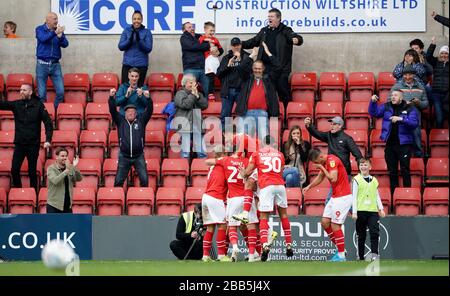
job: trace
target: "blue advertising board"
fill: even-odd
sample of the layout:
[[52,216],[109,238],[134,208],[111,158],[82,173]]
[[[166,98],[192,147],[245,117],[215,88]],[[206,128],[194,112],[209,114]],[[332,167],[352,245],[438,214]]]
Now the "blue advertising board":
[[92,215],[77,214],[73,215],[59,214],[47,214],[13,215],[8,214],[4,215],[0,215],[0,256],[9,260],[41,260],[41,251],[47,242],[53,239],[58,239],[62,240],[70,245],[78,255],[81,260],[87,260],[92,258]]

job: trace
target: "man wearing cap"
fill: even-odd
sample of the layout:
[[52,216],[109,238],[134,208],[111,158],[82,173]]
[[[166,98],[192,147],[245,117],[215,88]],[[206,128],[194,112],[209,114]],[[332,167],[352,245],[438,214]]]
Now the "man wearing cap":
[[[328,154],[332,154],[338,157],[342,162],[345,168],[350,182],[351,178],[351,172],[350,153],[355,157],[356,161],[363,157],[358,147],[354,141],[352,137],[345,133],[342,129],[344,125],[344,121],[339,115],[328,120],[330,123],[330,132],[322,132],[317,130],[311,123],[311,118],[309,117],[305,118],[304,122],[307,129],[312,136],[328,144]],[[331,187],[327,197],[326,204],[331,197],[332,193]]]
[[251,73],[247,70],[251,68],[245,66],[244,61],[251,64],[253,60],[249,58],[249,54],[243,50],[241,40],[237,37],[231,38],[231,48],[228,52],[228,54],[224,56],[217,71],[217,75],[221,82],[221,92],[220,92],[222,103],[221,117],[222,129],[225,130],[225,118],[231,118],[233,105],[236,101],[239,94],[242,82],[248,78]]
[[433,66],[433,72],[432,91],[430,101],[434,106],[435,113],[436,119],[436,128],[443,128],[444,116],[448,119],[449,103],[449,86],[448,88],[449,80],[449,46],[442,46],[439,51],[439,56],[434,58],[434,53],[436,46],[436,41],[434,36],[427,51],[426,57],[428,62]]
[[146,163],[144,157],[144,150],[145,132],[146,126],[152,115],[153,109],[153,104],[152,100],[149,96],[147,107],[143,113],[137,114],[136,106],[131,104],[125,106],[123,116],[117,111],[114,97],[116,90],[114,89],[110,89],[109,106],[110,113],[114,122],[117,126],[118,135],[120,147],[117,172],[114,184],[115,187],[122,187],[124,182],[127,177],[132,165],[134,167],[139,177],[140,186],[144,187],[148,187],[148,179]]
[[419,124],[414,132],[414,148],[416,157],[424,157],[423,150],[421,140],[421,130],[420,117],[421,111],[425,110],[428,106],[428,101],[425,89],[420,81],[416,76],[416,72],[414,68],[410,65],[404,67],[402,74],[403,74],[402,79],[397,82],[391,89],[391,92],[388,98],[388,103],[391,99],[393,91],[401,91],[403,94],[403,99],[407,104],[411,104],[418,109],[419,119]]
[[270,64],[270,58],[266,53],[262,45],[264,41],[267,45],[269,50],[279,61],[282,69],[279,75],[276,75],[273,80],[275,86],[279,97],[283,101],[285,109],[291,98],[289,80],[289,76],[292,70],[292,61],[293,45],[299,46],[303,44],[303,37],[293,32],[292,28],[285,25],[281,22],[281,11],[275,8],[271,8],[268,13],[268,26],[262,28],[256,36],[248,40],[242,42],[242,48],[246,49],[250,49],[254,47],[259,47],[259,51],[257,56],[257,60],[262,60],[267,66],[266,72],[272,71]]

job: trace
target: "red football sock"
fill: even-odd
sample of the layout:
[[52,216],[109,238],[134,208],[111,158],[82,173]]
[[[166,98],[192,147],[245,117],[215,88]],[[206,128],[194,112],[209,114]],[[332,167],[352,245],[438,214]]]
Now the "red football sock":
[[292,243],[291,234],[291,230],[290,223],[288,217],[284,217],[286,218],[281,218],[282,227],[284,232],[285,241],[287,244],[291,244]]
[[216,240],[217,240],[218,254],[219,255],[226,255],[227,250],[225,241],[226,239],[226,229],[218,229]]
[[336,245],[335,235],[334,234],[330,225],[329,227],[325,229],[326,232],[328,236],[332,242],[332,243]]
[[336,243],[337,249],[338,247],[338,252],[344,252],[345,250],[345,244],[344,235],[341,229],[334,231],[334,235]]
[[249,229],[248,232],[248,246],[249,254],[252,255],[253,255],[255,250],[256,244],[256,237],[257,237],[256,233],[256,229]]
[[268,242],[267,236],[268,234],[268,228],[269,228],[268,224],[267,219],[261,219],[260,222],[260,241],[262,245],[263,245]]
[[235,226],[229,226],[228,233],[229,239],[231,244],[233,245],[237,245],[238,239],[237,231],[237,227]]
[[248,246],[249,242],[248,238],[249,234],[249,230],[246,228],[240,228],[240,230],[245,242],[246,242],[247,247],[250,247]]
[[244,201],[243,210],[249,212],[250,212],[251,207],[253,199],[253,191],[250,189],[245,189],[244,192]]
[[211,243],[213,236],[213,232],[211,232],[207,231],[204,236],[203,239],[203,256],[210,256]]
[[261,254],[262,249],[261,244],[260,235],[258,231],[257,233],[257,237],[256,244],[255,248],[259,255],[260,254]]

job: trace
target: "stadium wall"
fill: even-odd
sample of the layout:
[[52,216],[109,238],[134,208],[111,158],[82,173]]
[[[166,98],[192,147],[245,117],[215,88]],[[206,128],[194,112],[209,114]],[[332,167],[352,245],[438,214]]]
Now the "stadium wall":
[[[400,33],[302,34],[305,40],[304,46],[294,49],[293,64],[293,71],[311,71],[315,72],[336,71],[350,72],[357,71],[371,71],[376,73],[382,71],[391,71],[396,64],[401,60],[404,52],[407,48],[410,40],[420,37],[427,46],[433,36],[437,36],[438,47],[448,43],[449,30],[429,17],[433,10],[448,17],[448,1],[442,6],[442,1],[430,0],[427,3],[427,31],[415,33]],[[0,5],[0,21],[14,20],[18,25],[17,33],[21,38],[12,40],[0,38],[0,73],[6,75],[10,73],[35,73],[35,53],[36,41],[34,37],[34,28],[44,22],[45,15],[50,9],[50,0],[1,0]],[[68,35],[70,44],[68,48],[63,50],[62,66],[64,73],[84,72],[91,75],[97,72],[113,72],[120,73],[122,58],[122,53],[116,48],[120,35],[102,35],[80,36]],[[154,47],[150,57],[150,72],[168,72],[177,73],[182,72],[181,55],[179,36],[171,35],[156,35],[154,39]],[[233,35],[217,35],[223,46],[228,49],[229,42]],[[254,35],[238,35],[243,39],[248,39]]]
[[[174,239],[178,217],[170,216],[156,216],[136,217],[126,216],[114,217],[82,215],[44,215],[35,214],[31,215],[0,215],[0,256],[10,260],[40,260],[40,251],[48,240],[58,237],[69,240],[82,260],[88,259],[101,260],[176,260],[169,248],[170,241]],[[449,217],[429,217],[425,216],[409,217],[389,216],[381,220],[380,235],[380,254],[383,259],[430,259],[435,255],[448,255],[449,245]],[[290,216],[295,260],[326,260],[336,251],[320,226],[320,217],[302,216]],[[269,220],[269,225],[280,234],[270,254],[272,260],[286,260],[283,234],[278,217],[272,216]],[[347,218],[344,228],[348,258],[352,260],[356,258],[356,247],[357,243],[353,219]],[[241,238],[239,242],[241,260],[246,255],[246,245]],[[366,241],[366,252],[369,252],[369,237]]]

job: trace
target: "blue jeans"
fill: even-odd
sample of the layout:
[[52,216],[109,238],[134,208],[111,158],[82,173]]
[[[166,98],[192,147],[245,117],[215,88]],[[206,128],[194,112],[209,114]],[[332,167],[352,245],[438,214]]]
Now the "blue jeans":
[[432,92],[430,99],[430,103],[434,106],[436,121],[435,127],[438,128],[443,128],[444,116],[442,105],[442,101],[444,100],[447,93],[436,92]]
[[59,62],[56,63],[46,64],[43,63],[38,60],[36,64],[36,77],[38,89],[38,95],[42,102],[44,102],[48,99],[46,98],[47,92],[47,81],[49,76],[53,83],[56,93],[56,97],[54,103],[55,109],[57,109],[58,105],[63,101],[64,97],[64,88],[63,77],[61,69],[61,66]]
[[263,141],[265,137],[269,132],[269,121],[268,114],[265,110],[257,109],[253,109],[247,111],[244,117],[241,117],[237,131],[241,133],[243,132],[248,135],[252,136],[256,136],[256,131],[259,140]]
[[181,157],[189,159],[190,155],[191,145],[191,138],[193,141],[193,152],[196,152],[198,158],[205,158],[207,157],[206,150],[206,146],[201,132],[194,128],[193,132],[179,132],[181,137]]
[[132,165],[134,167],[138,175],[141,187],[148,187],[148,181],[147,168],[146,163],[144,158],[144,154],[134,158],[130,158],[125,156],[121,153],[119,153],[118,161],[118,165],[117,172],[114,183],[114,187],[122,187],[124,182],[127,177]]
[[299,171],[297,167],[286,167],[283,171],[283,179],[284,179],[286,183],[286,187],[300,187],[300,178]]
[[222,126],[222,130],[225,130],[225,118],[227,117],[231,117],[232,115],[232,109],[235,102],[237,101],[240,90],[240,89],[233,88],[229,88],[228,91],[228,96],[222,98],[222,107],[221,114],[220,114]]
[[203,94],[207,97],[209,93],[209,79],[207,75],[205,73],[204,69],[186,69],[183,74],[191,74],[195,77],[197,82],[200,82],[203,90]]

